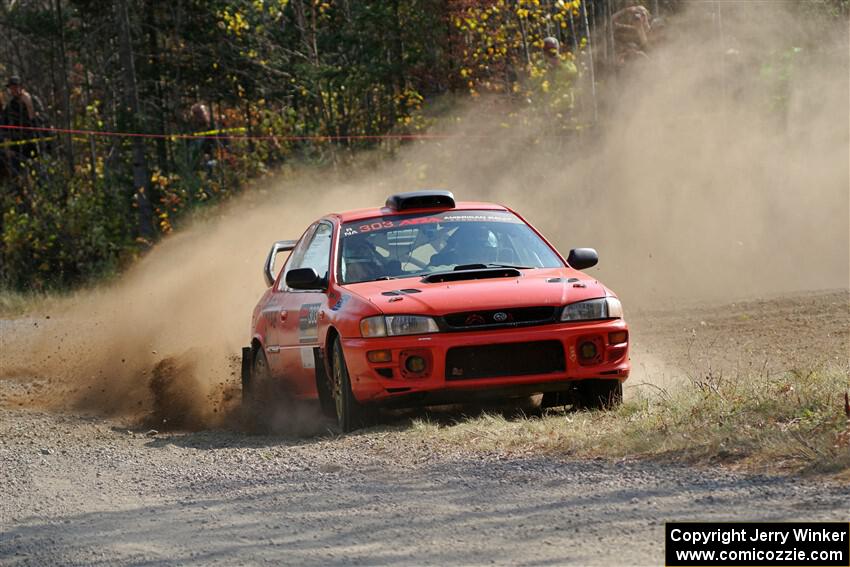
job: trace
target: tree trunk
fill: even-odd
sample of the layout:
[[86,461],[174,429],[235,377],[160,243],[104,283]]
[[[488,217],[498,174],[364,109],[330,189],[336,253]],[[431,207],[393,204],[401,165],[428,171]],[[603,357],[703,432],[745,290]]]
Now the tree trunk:
[[[140,133],[140,108],[136,78],[127,0],[117,0],[116,5],[116,14],[119,39],[119,57],[122,69],[124,86],[123,93],[124,111],[130,113],[128,122],[133,132]],[[138,213],[138,232],[140,236],[147,238],[153,237],[152,210],[149,198],[148,182],[149,178],[145,155],[144,140],[140,137],[134,136],[132,140],[133,152],[133,188],[137,199]]]
[[[154,78],[154,93],[158,106],[158,117],[156,133],[161,134],[166,134],[167,127],[166,108],[163,86],[163,78],[161,73],[162,59],[159,47],[158,30],[159,28],[155,12],[156,8],[155,3],[150,0],[146,3],[147,21],[147,36],[151,70],[150,76]],[[159,137],[156,141],[158,167],[161,171],[166,172],[170,171],[167,152],[166,139]]]
[[[63,95],[62,102],[63,106],[62,113],[62,124],[65,129],[70,129],[71,125],[71,112],[70,89],[68,78],[68,69],[64,25],[64,21],[62,10],[61,0],[56,0],[55,7],[59,30],[59,45],[61,54],[62,76],[62,87]],[[64,143],[68,169],[70,175],[74,175],[74,164],[72,140],[70,134],[66,134],[62,136]]]

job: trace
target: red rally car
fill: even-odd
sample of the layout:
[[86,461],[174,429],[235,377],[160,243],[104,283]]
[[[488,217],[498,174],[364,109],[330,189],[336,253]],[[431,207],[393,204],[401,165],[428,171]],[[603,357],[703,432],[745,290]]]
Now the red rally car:
[[[264,268],[268,287],[253,311],[250,346],[242,349],[243,401],[257,412],[283,397],[289,400],[318,399],[327,413],[336,417],[343,432],[357,429],[370,406],[397,407],[454,403],[483,398],[517,398],[542,393],[544,407],[571,404],[580,408],[607,408],[622,401],[622,383],[630,373],[628,332],[620,302],[612,291],[580,270],[597,264],[597,252],[589,248],[573,248],[565,260],[546,239],[516,213],[501,205],[458,201],[448,191],[420,191],[389,196],[384,207],[328,215],[312,223],[298,241],[280,241],[273,245]],[[291,254],[275,278],[275,256],[289,250]]]

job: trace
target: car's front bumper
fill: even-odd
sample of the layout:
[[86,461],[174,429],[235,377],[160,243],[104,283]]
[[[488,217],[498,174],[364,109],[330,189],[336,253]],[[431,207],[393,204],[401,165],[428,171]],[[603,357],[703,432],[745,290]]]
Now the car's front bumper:
[[[437,333],[425,335],[373,338],[347,338],[342,341],[354,395],[360,402],[377,402],[390,404],[395,401],[422,399],[422,403],[444,403],[472,398],[482,395],[497,395],[502,391],[505,397],[568,389],[571,381],[592,378],[627,379],[630,369],[628,341],[610,344],[610,333],[627,330],[626,322],[619,320],[562,323],[497,330]],[[504,360],[512,375],[475,377],[462,376],[465,369],[446,364],[448,349],[463,347],[484,347],[481,352],[494,353],[502,345],[508,353],[519,343],[531,343],[551,346],[555,341],[562,346],[564,359],[561,364],[539,372],[541,366],[529,362],[530,373],[522,373],[523,361]],[[405,370],[405,359],[412,355],[422,356],[428,363],[428,371],[419,376]],[[582,359],[580,345],[589,340],[593,341],[600,352],[594,360]],[[366,353],[383,350],[390,351],[390,362],[369,362]],[[524,352],[526,358],[533,356],[533,351],[523,347],[515,352]],[[485,374],[493,370],[493,364],[486,365]],[[552,357],[551,347],[545,356]]]

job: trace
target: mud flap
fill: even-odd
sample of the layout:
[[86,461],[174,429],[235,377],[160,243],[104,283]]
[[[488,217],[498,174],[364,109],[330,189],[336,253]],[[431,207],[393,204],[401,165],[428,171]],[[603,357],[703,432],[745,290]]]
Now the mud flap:
[[242,347],[241,372],[241,380],[243,392],[247,389],[250,379],[253,349],[250,347]]

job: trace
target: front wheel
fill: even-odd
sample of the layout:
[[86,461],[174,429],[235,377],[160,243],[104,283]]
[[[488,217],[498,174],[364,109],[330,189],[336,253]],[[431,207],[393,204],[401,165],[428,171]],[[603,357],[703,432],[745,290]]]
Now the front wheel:
[[333,355],[332,366],[332,394],[335,406],[338,425],[342,432],[347,433],[355,430],[364,424],[365,413],[364,409],[357,401],[352,392],[350,378],[345,361],[340,339],[336,338],[333,342],[332,351]]
[[575,399],[577,409],[595,409],[608,410],[613,409],[621,404],[623,395],[622,384],[619,380],[613,379],[588,379],[578,382],[576,386]]

